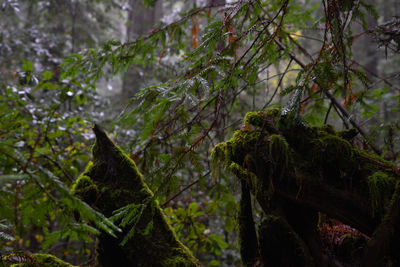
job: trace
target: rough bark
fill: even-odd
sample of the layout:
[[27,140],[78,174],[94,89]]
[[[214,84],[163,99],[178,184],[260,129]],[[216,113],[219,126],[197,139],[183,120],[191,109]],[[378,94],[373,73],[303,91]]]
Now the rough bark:
[[[105,233],[100,235],[97,245],[96,266],[186,266],[198,266],[197,261],[186,247],[177,239],[173,230],[168,224],[151,191],[143,181],[142,176],[137,169],[135,164],[120,148],[115,145],[99,127],[95,125],[94,130],[96,141],[93,147],[93,164],[89,165],[87,169],[77,180],[72,189],[74,193],[78,195],[86,202],[100,211],[108,217],[112,215],[114,211],[130,204],[136,205],[139,216],[135,222],[122,225],[123,232],[115,238]],[[125,244],[121,244],[125,237],[130,231],[134,231],[133,235]],[[124,218],[120,218],[116,223],[120,223]]]

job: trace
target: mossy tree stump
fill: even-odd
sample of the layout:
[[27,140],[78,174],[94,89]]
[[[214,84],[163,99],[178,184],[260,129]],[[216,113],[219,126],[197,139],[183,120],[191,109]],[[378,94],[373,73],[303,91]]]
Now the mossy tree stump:
[[[322,266],[327,263],[322,254],[321,241],[317,231],[318,213],[322,212],[371,236],[359,265],[366,266],[400,266],[399,242],[400,232],[400,176],[398,167],[353,145],[354,131],[337,132],[330,126],[310,127],[300,120],[280,115],[280,110],[268,110],[264,112],[254,112],[246,114],[244,127],[235,133],[232,139],[218,145],[213,149],[212,160],[214,167],[221,163],[241,180],[242,194],[239,217],[240,249],[244,265],[253,266],[261,256],[264,266]],[[99,238],[97,253],[97,266],[198,266],[197,260],[191,255],[190,251],[177,240],[172,229],[167,223],[150,190],[144,182],[133,161],[111,142],[101,129],[94,127],[96,142],[93,148],[93,162],[74,184],[73,191],[84,200],[107,216],[111,216],[114,211],[131,204],[143,206],[140,218],[135,225],[134,234],[126,243],[122,241],[132,229],[128,224],[123,227],[123,232],[115,238],[103,233]],[[266,216],[256,232],[251,209],[251,194],[257,200]]]
[[[129,223],[122,223],[122,232],[115,238],[106,233],[100,235],[98,239],[96,261],[96,266],[110,267],[119,266],[180,266],[185,267],[198,266],[197,261],[186,247],[177,239],[173,230],[168,224],[151,191],[145,183],[135,164],[120,148],[115,145],[99,127],[95,125],[94,130],[96,141],[93,147],[93,163],[89,165],[87,169],[77,180],[72,188],[73,192],[90,205],[109,217],[113,215],[113,212],[130,204],[138,209],[131,211],[137,213],[136,219]],[[116,221],[117,224],[123,222],[124,216]],[[128,239],[124,240],[127,235],[132,236]]]
[[[301,119],[281,115],[279,110],[273,109],[262,112],[251,112],[246,115],[242,129],[236,132],[232,138],[226,142],[219,144],[213,149],[212,160],[214,166],[223,165],[237,176],[249,189],[260,205],[267,216],[259,228],[258,238],[260,246],[260,252],[265,266],[322,266],[326,259],[322,256],[321,241],[317,232],[318,212],[322,212],[351,226],[372,237],[364,250],[361,266],[400,266],[400,187],[399,168],[393,164],[354,146],[352,140],[358,132],[351,130],[337,133],[329,124],[322,127],[309,127]],[[244,219],[239,217],[239,224],[247,225],[253,218]],[[251,229],[249,235],[240,234],[241,238],[253,237]],[[277,252],[290,250],[290,254]],[[246,262],[251,262],[246,254]],[[249,243],[242,240],[241,244]]]

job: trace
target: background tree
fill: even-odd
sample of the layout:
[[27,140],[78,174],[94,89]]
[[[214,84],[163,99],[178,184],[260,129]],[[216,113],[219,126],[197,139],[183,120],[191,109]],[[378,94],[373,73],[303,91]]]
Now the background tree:
[[[153,5],[146,4],[142,1],[136,0],[129,0],[129,8],[126,32],[127,40],[129,41],[134,40],[150,32],[155,26],[157,21],[162,15],[162,2],[153,3]],[[148,84],[148,81],[152,79],[152,68],[144,66],[143,67],[132,65],[124,74],[123,78],[122,93],[123,98],[135,96],[134,95],[138,92],[140,88]]]

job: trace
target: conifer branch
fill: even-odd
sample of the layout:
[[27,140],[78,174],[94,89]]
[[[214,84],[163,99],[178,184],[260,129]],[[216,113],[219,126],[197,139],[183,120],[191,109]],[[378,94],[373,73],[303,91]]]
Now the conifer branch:
[[[344,116],[352,125],[353,127],[357,129],[360,134],[362,135],[365,140],[375,153],[379,155],[383,153],[382,152],[370,139],[370,138],[363,128],[354,120],[348,111],[331,92],[328,88],[323,88],[321,84],[318,80],[313,81],[322,89],[325,94],[330,100],[340,111]],[[299,65],[304,69],[306,69],[306,65],[292,52],[287,53],[290,57],[292,59]],[[281,50],[286,50],[286,46],[281,43],[278,39],[274,38],[274,41],[278,46]]]

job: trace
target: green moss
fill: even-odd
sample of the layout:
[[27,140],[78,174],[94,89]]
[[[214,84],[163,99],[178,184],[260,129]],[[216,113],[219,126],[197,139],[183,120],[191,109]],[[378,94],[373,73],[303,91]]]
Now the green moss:
[[285,139],[285,138],[279,135],[274,134],[269,137],[269,154],[272,161],[274,165],[274,172],[280,176],[281,176],[288,167],[289,164],[290,152],[288,144]]
[[[247,182],[251,189],[256,190],[257,188],[256,183],[257,185],[257,177],[254,173],[247,169],[245,169],[238,164],[234,162],[233,162],[229,165],[228,169],[231,173],[235,174],[238,178]],[[254,192],[252,193],[256,194],[256,192]]]
[[99,191],[97,187],[90,177],[85,175],[81,175],[77,179],[72,186],[71,190],[73,194],[78,195],[81,199],[90,204],[92,204],[96,201]]
[[314,169],[323,167],[329,172],[333,169],[344,168],[345,170],[354,169],[356,149],[350,144],[348,140],[341,138],[331,125],[323,125],[319,127],[308,127],[302,123],[292,125],[287,129],[280,129],[283,131],[283,135],[292,148],[303,158],[307,158],[309,167]]
[[392,171],[397,167],[393,162],[385,160],[383,157],[379,156],[374,153],[364,150],[357,150],[360,156],[361,157],[362,157],[364,161],[366,160],[371,164],[371,168],[368,169],[376,169],[376,165],[377,161],[378,163],[380,162],[382,166],[383,167],[389,171]]
[[93,161],[89,161],[85,168],[84,172],[82,173],[89,173],[93,167],[94,163],[93,165]]
[[276,122],[279,121],[280,111],[279,109],[267,109],[264,111],[260,111],[248,112],[245,116],[243,122],[246,125],[251,125],[256,127],[261,128],[265,131],[273,133],[277,133],[276,126]]
[[322,141],[325,145],[324,147],[328,153],[327,158],[328,161],[331,158],[339,159],[342,158],[347,161],[350,160],[353,155],[353,148],[351,144],[347,141],[339,137],[331,135],[329,135],[323,138],[322,137]]
[[319,128],[320,130],[324,132],[332,135],[336,135],[337,134],[332,125],[328,124],[325,124],[320,127]]
[[226,142],[225,144],[225,142],[217,144],[212,150],[211,153],[211,160],[214,161],[222,161],[222,163],[225,159]]
[[259,111],[259,112],[247,112],[244,118],[244,123],[248,125],[251,125],[261,127],[267,122],[265,122],[266,118],[266,114],[263,112]]
[[61,260],[54,256],[49,254],[34,254],[31,256],[31,260],[23,263],[14,264],[9,267],[72,267],[74,266],[70,264]]
[[221,168],[226,167],[227,163],[225,158],[226,148],[226,144],[225,142],[217,144],[212,150],[211,153],[211,158],[210,156],[211,162],[211,168],[213,176],[218,176]]
[[281,110],[277,108],[269,108],[264,111],[267,116],[271,118],[276,119],[280,116],[281,112]]
[[[280,179],[288,171],[291,152],[287,142],[283,136],[276,134],[268,135],[264,137],[264,131],[263,133],[257,130],[251,130],[243,129],[235,132],[231,139],[214,147],[211,154],[211,159],[213,171],[222,167],[226,168],[235,174],[240,178],[246,177],[246,178],[254,193],[255,184],[257,183],[256,179],[251,175],[249,176],[247,169],[254,170],[258,167],[256,161],[253,157],[268,153],[271,160],[272,174]],[[266,178],[270,177],[271,172],[267,171],[265,179]]]
[[354,169],[354,149],[352,145],[347,141],[337,136],[329,134],[327,134],[318,138],[312,139],[311,144],[312,146],[309,148],[311,153],[310,155],[313,162],[320,164],[325,167],[329,171],[333,169],[338,169],[339,165],[344,170]]
[[245,130],[239,130],[234,133],[232,138],[226,142],[220,143],[214,147],[211,153],[211,159],[212,167],[217,168],[221,167],[228,168],[232,161],[238,162],[242,163],[245,157],[248,153],[250,149],[257,147],[258,143],[263,143],[263,140],[260,140],[260,133],[255,131]]
[[126,205],[133,202],[139,203],[145,199],[153,196],[152,192],[143,181],[143,178],[132,159],[128,156],[105,135],[101,130],[97,130],[96,137],[96,141],[93,147],[93,156],[94,160],[88,164],[85,171],[77,180],[72,187],[72,191],[84,200],[88,202],[95,196],[100,195],[99,199],[95,199],[99,209],[107,216],[111,216],[113,211]]
[[230,161],[242,162],[244,158],[251,150],[255,151],[263,144],[263,140],[260,137],[260,132],[256,131],[240,130],[235,132],[232,138],[227,142],[226,159]]
[[283,115],[279,121],[279,129],[282,133],[285,138],[292,148],[302,154],[306,154],[306,153],[310,148],[310,140],[316,137],[319,131],[315,128],[308,127],[302,123],[291,123],[289,119],[284,116]]
[[222,168],[226,168],[228,163],[226,159],[225,158],[226,152],[226,148],[227,146],[225,142],[217,144],[213,149],[212,148],[210,160],[211,164],[211,173],[214,181],[217,179],[219,175]]
[[214,166],[220,165],[220,163],[224,163],[224,167],[228,167],[232,161],[238,162],[242,162],[245,156],[251,151],[260,151],[261,147],[266,145],[266,140],[260,137],[262,134],[271,133],[276,133],[275,122],[280,113],[280,109],[268,109],[264,111],[249,112],[245,115],[244,122],[247,125],[252,125],[258,127],[262,127],[263,133],[258,130],[252,130],[244,129],[236,131],[231,139],[225,142],[219,144],[214,147],[211,153],[211,161]]
[[187,258],[182,256],[176,256],[174,257],[168,258],[163,262],[163,266],[183,267],[189,267],[193,266],[193,263],[187,260]]
[[372,175],[367,178],[367,180],[369,191],[369,196],[371,203],[372,213],[374,217],[376,215],[381,216],[385,213],[385,205],[389,202],[391,197],[393,193],[393,189],[395,188],[396,180],[395,178],[390,176],[386,173],[379,171]]

